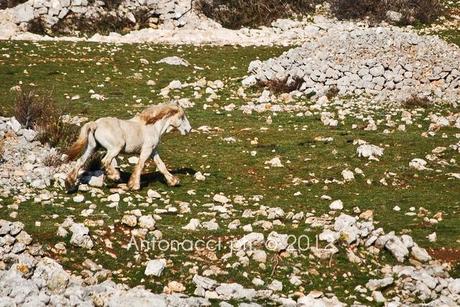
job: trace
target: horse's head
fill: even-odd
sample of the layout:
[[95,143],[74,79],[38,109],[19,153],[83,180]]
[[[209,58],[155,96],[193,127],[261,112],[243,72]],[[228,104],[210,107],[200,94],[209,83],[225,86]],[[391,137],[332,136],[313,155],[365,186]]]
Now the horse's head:
[[171,116],[170,122],[170,126],[168,127],[167,132],[169,132],[175,129],[176,129],[182,134],[180,135],[185,135],[189,133],[190,132],[192,128],[189,121],[185,114],[184,110],[179,106],[177,106],[178,110],[175,114]]

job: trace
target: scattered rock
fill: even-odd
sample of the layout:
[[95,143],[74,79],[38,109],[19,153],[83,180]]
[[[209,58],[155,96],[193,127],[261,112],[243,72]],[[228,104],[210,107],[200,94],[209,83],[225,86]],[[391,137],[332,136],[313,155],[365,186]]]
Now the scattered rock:
[[166,260],[164,259],[154,259],[156,260],[151,260],[147,262],[146,268],[144,274],[148,276],[157,276],[157,277],[161,276],[161,275],[163,271],[166,266]]

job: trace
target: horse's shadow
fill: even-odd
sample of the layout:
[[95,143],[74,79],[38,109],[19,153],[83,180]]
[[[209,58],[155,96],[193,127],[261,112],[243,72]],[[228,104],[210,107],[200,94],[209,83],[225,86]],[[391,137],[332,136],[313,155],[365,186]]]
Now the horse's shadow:
[[[154,182],[159,182],[163,184],[167,185],[167,181],[162,173],[158,171],[153,171],[155,172],[145,173],[141,175],[141,186],[142,188],[147,186]],[[186,175],[193,175],[197,171],[192,168],[185,167],[183,168],[179,168],[171,170],[171,174],[175,175],[179,174]],[[120,169],[120,181],[116,182],[106,182],[110,185],[123,183],[127,184],[133,172],[121,171]]]

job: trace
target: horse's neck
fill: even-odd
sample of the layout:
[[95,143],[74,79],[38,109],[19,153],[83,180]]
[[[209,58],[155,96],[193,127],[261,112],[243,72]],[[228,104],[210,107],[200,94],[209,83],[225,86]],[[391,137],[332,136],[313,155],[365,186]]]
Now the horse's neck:
[[156,134],[158,138],[162,138],[160,137],[166,132],[168,127],[169,127],[169,120],[168,118],[164,118],[164,119],[159,120],[153,124],[152,125],[148,125],[147,128],[148,129]]

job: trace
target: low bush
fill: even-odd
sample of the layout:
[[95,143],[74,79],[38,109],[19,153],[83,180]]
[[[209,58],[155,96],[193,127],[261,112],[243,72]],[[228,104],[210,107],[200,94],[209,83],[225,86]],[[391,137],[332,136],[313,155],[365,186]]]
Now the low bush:
[[62,152],[69,146],[76,137],[79,130],[78,126],[66,123],[61,120],[62,115],[66,113],[64,109],[60,108],[56,103],[50,94],[38,93],[35,89],[26,88],[18,91],[15,104],[14,115],[19,122],[26,128],[36,130],[38,133],[37,139],[44,144],[46,143],[53,147],[60,147]]
[[302,16],[314,11],[316,5],[324,2],[329,3],[331,14],[341,20],[359,20],[366,19],[372,22],[380,22],[384,20],[388,20],[387,11],[393,11],[400,14],[400,20],[391,22],[403,25],[422,23],[431,23],[445,13],[443,2],[439,0],[329,0],[322,1],[318,0],[203,0],[199,0],[194,7],[206,16],[218,22],[224,27],[232,29],[238,29],[242,27],[249,27],[268,26],[275,20],[281,18],[289,18],[295,16]]
[[313,11],[317,0],[199,0],[196,5],[195,8],[206,16],[218,22],[224,27],[232,29],[238,29],[242,27],[251,27],[268,26],[275,20],[281,18],[287,18],[296,15],[303,15]]
[[2,9],[12,8],[18,5],[27,1],[28,0],[0,0],[0,9],[4,10]]
[[293,78],[295,79],[289,81],[288,78],[284,78],[286,79],[277,79],[265,81],[261,81],[258,83],[259,87],[267,88],[270,92],[275,93],[273,94],[289,93],[296,90],[299,90],[301,85],[302,85],[303,81],[301,78]]
[[[77,15],[70,15],[60,21],[47,30],[48,34],[53,35],[73,35],[79,33],[91,36],[97,33],[107,35],[111,32],[123,33],[127,33],[132,30],[136,30],[149,27],[149,20],[151,17],[155,17],[150,10],[144,9],[140,9],[132,12],[136,20],[136,23],[134,23],[126,17],[121,17],[110,11],[93,19],[89,19],[83,16]],[[40,27],[35,27],[40,31]]]
[[358,1],[354,0],[329,0],[331,13],[340,20],[359,19],[368,19],[372,22],[379,22],[388,19],[387,14],[388,11],[393,11],[402,15],[399,21],[392,21],[402,25],[406,25],[420,23],[431,23],[444,13],[444,7],[441,0],[362,0]]
[[432,104],[428,97],[424,96],[412,95],[411,97],[406,100],[402,103],[402,106],[408,109],[423,108],[427,108],[431,106]]

